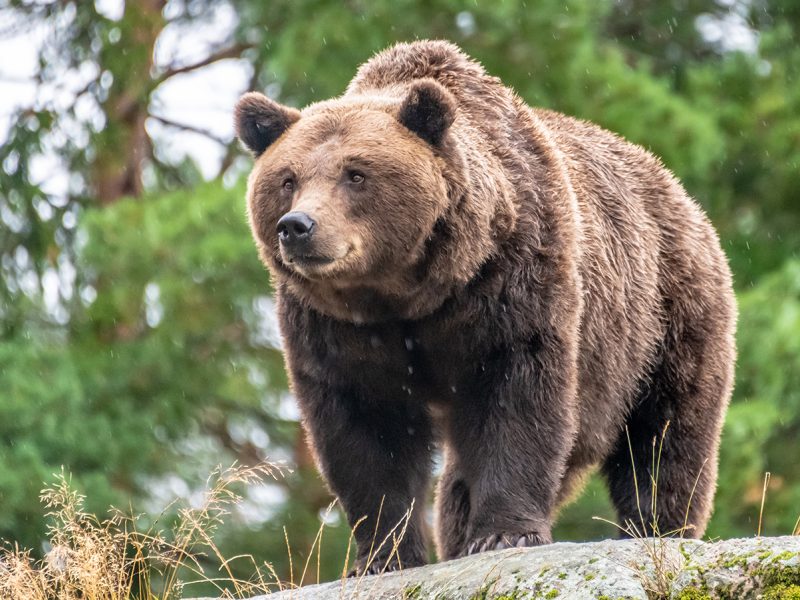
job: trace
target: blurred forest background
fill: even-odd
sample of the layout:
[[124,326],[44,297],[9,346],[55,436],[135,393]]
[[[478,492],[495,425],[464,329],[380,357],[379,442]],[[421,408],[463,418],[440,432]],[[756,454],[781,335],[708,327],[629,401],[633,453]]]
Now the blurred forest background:
[[[340,94],[360,63],[394,41],[428,37],[454,40],[530,103],[592,120],[656,152],[679,177],[715,223],[734,270],[741,313],[736,391],[724,432],[716,508],[708,537],[752,536],[756,531],[764,472],[772,472],[762,532],[772,535],[791,533],[800,514],[800,28],[800,4],[795,0],[542,0],[531,2],[372,0],[146,0],[107,2],[10,0],[0,10],[0,39],[44,31],[32,80],[37,93],[2,117],[0,168],[0,537],[43,553],[46,523],[38,492],[63,465],[98,515],[112,505],[156,515],[176,496],[193,502],[214,465],[283,459],[294,471],[285,478],[246,489],[244,501],[220,531],[217,540],[225,555],[252,554],[289,578],[283,526],[298,561],[310,547],[330,498],[310,461],[286,384],[267,273],[259,263],[244,217],[244,177],[251,163],[233,139],[229,115],[202,127],[165,114],[162,90],[178,79],[231,62],[245,74],[234,90],[224,80],[203,93],[233,102],[244,89],[258,89],[294,107]],[[562,540],[587,540],[616,534],[592,515],[614,519],[601,481],[593,480],[582,497],[562,514],[555,536]],[[323,550],[323,578],[336,578],[341,570],[348,529],[338,513],[328,517]],[[216,147],[212,169],[174,148],[170,138],[189,132],[193,144]],[[182,37],[202,28],[216,33],[214,44],[180,46]],[[168,35],[178,50],[165,59],[157,51]],[[0,84],[14,57],[0,60]]]

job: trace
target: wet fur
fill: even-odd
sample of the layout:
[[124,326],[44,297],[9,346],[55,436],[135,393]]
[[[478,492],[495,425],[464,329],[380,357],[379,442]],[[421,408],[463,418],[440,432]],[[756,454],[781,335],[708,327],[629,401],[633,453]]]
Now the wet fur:
[[[735,306],[728,266],[712,226],[670,173],[651,154],[598,127],[552,112],[531,108],[450,43],[419,42],[391,47],[362,66],[342,97],[305,108],[299,119],[318,119],[320,141],[358,112],[364,120],[384,113],[404,122],[406,129],[353,129],[353,136],[376,136],[415,178],[393,202],[413,205],[427,233],[402,252],[391,237],[391,206],[361,206],[371,216],[348,220],[348,210],[330,210],[339,228],[356,227],[366,249],[386,235],[386,268],[349,281],[308,281],[281,262],[273,225],[288,206],[268,201],[274,163],[312,151],[319,139],[301,147],[280,138],[257,160],[248,191],[251,221],[261,256],[273,272],[289,373],[320,469],[353,523],[367,516],[356,532],[362,569],[376,529],[375,519],[382,502],[379,541],[414,503],[410,524],[398,552],[404,568],[427,562],[424,509],[435,445],[444,447],[445,467],[437,488],[437,549],[442,560],[487,548],[548,543],[557,506],[574,493],[587,470],[600,465],[621,521],[638,518],[626,424],[640,485],[641,506],[649,510],[652,441],[670,420],[661,458],[657,511],[661,533],[681,528],[693,486],[698,482],[688,514],[689,536],[701,536],[712,510],[720,429],[731,390],[734,359]],[[414,102],[424,104],[443,87],[446,99],[431,108],[444,129],[414,113]],[[377,258],[357,255],[350,269],[367,274]],[[419,93],[420,79],[439,85]],[[387,165],[386,178],[406,176]],[[375,563],[382,566],[389,558],[384,550]],[[392,268],[391,256],[407,258]],[[241,118],[239,137],[249,135]]]

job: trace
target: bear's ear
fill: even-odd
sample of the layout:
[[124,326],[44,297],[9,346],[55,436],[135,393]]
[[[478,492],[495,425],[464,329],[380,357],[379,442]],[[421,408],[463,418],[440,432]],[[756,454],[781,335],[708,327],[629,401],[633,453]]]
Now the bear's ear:
[[398,119],[403,125],[427,142],[433,145],[439,145],[448,129],[455,119],[456,102],[451,93],[440,84],[432,79],[427,79],[416,83],[409,91],[400,108]]
[[295,122],[300,118],[300,112],[293,108],[283,106],[261,94],[257,92],[250,92],[243,95],[236,106],[234,115],[236,135],[252,153],[255,157],[259,156],[273,143]]

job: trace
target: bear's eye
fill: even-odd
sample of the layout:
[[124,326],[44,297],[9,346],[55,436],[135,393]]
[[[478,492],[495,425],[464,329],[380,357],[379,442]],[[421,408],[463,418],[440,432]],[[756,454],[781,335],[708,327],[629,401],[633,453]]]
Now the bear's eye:
[[350,182],[356,184],[362,184],[365,180],[365,176],[361,172],[355,171],[348,171],[348,175]]
[[282,186],[283,190],[287,192],[293,192],[294,190],[295,185],[294,181],[290,178],[288,178],[283,181]]

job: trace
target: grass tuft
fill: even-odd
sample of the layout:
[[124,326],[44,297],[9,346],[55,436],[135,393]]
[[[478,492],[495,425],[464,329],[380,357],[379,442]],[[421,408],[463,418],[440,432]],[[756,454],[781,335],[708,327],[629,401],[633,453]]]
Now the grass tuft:
[[593,518],[611,524],[627,536],[638,541],[653,565],[653,570],[636,570],[648,598],[659,600],[672,597],[674,581],[683,567],[681,561],[662,540],[667,537],[683,537],[693,526],[687,523],[695,491],[706,463],[704,462],[695,479],[686,507],[683,526],[675,530],[662,532],[660,527],[657,506],[659,473],[664,441],[670,425],[668,420],[661,433],[660,438],[654,437],[652,441],[653,448],[650,469],[650,496],[651,500],[648,518],[642,510],[636,466],[630,436],[626,425],[626,431],[632,468],[634,489],[639,522],[630,519],[622,524],[598,517]]
[[[54,485],[42,491],[41,501],[47,509],[49,550],[42,560],[34,559],[29,550],[19,548],[16,544],[0,548],[0,598],[7,600],[173,600],[181,597],[185,587],[201,582],[212,584],[223,598],[235,598],[269,592],[282,587],[270,564],[256,565],[252,557],[246,556],[225,560],[212,538],[230,509],[242,499],[233,489],[238,485],[247,485],[283,474],[279,466],[266,462],[252,467],[234,466],[226,469],[218,468],[209,479],[203,501],[198,508],[186,507],[179,509],[177,523],[166,532],[156,529],[158,522],[143,532],[139,529],[141,518],[112,509],[108,517],[102,520],[84,510],[85,497],[72,488],[69,478],[62,471]],[[235,578],[230,566],[237,559],[251,560],[254,575],[247,581]]]

